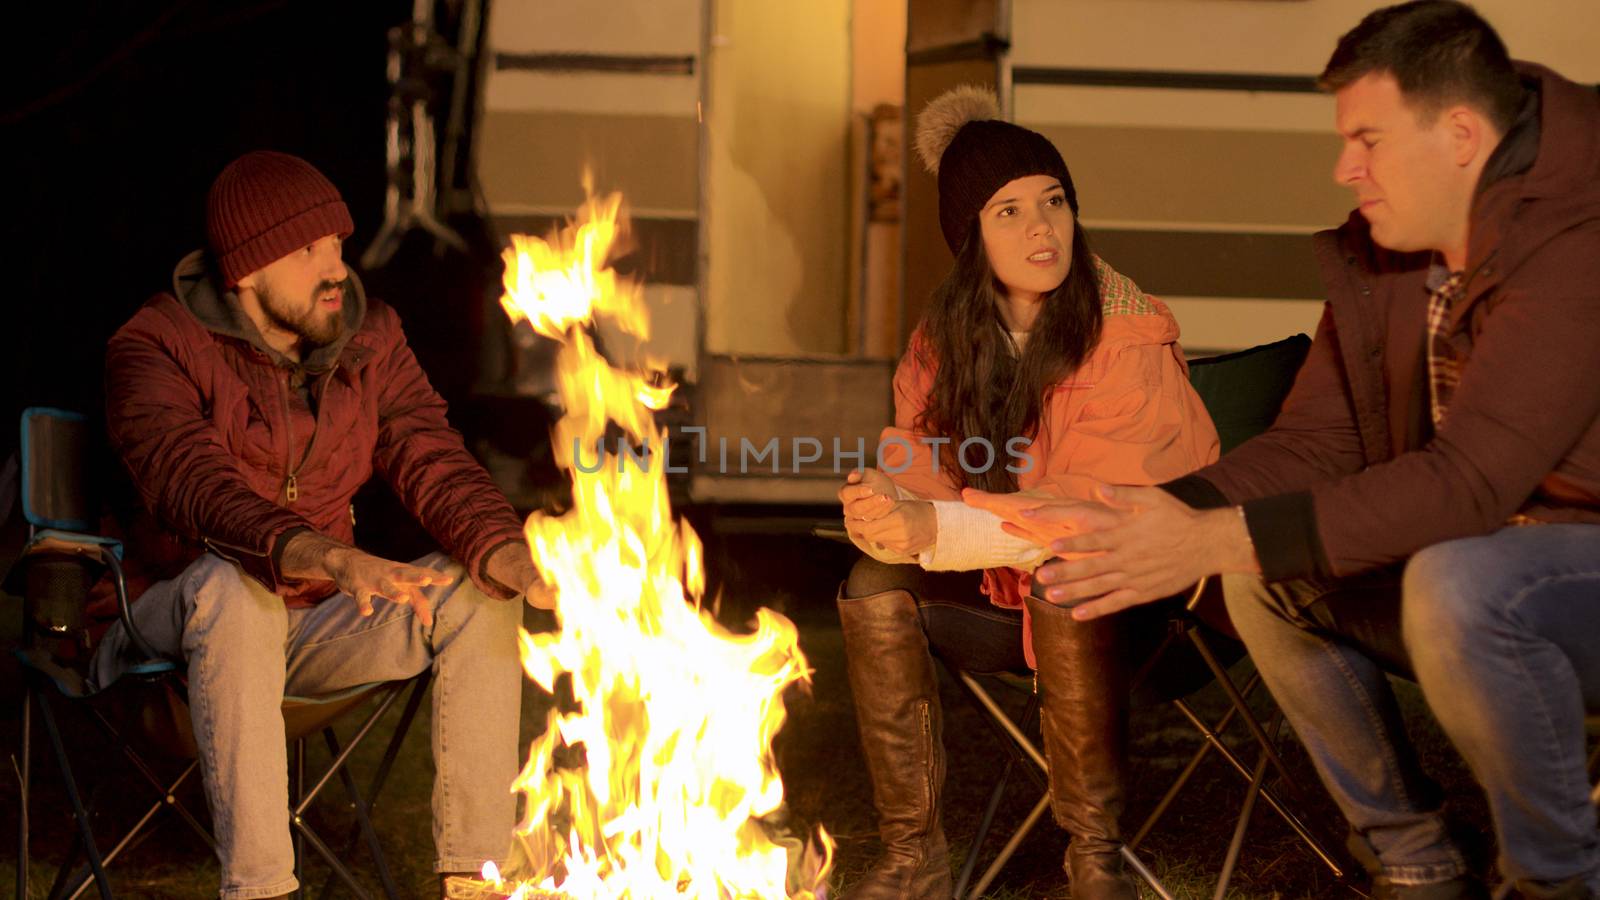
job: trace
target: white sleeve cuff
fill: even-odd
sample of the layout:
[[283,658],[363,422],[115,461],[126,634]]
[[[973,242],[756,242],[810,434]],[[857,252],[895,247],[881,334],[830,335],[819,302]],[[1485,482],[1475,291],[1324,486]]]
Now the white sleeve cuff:
[[936,513],[937,529],[934,545],[918,555],[917,560],[928,571],[965,571],[1001,567],[1009,567],[1031,571],[1050,555],[1048,549],[1002,531],[1000,518],[992,512],[969,506],[963,502],[933,500],[932,504]]

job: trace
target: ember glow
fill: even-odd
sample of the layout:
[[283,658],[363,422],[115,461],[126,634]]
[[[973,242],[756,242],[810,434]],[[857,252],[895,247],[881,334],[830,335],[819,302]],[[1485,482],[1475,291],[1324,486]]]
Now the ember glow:
[[589,333],[597,316],[644,342],[650,332],[639,286],[615,274],[607,260],[625,226],[620,195],[589,199],[574,222],[546,240],[518,235],[506,251],[503,306],[511,317],[562,343],[556,366],[563,413],[552,436],[556,460],[573,475],[573,507],[562,516],[533,515],[525,527],[536,564],[558,593],[556,632],[521,635],[523,666],[529,677],[560,699],[515,785],[526,796],[526,816],[516,829],[517,857],[508,873],[484,871],[484,896],[615,898],[822,898],[833,845],[823,831],[804,843],[782,829],[783,789],[772,752],[772,741],[784,721],[784,688],[810,678],[792,622],[762,608],[749,635],[730,633],[700,607],[704,583],[701,542],[687,523],[672,519],[663,465],[605,465],[590,474],[575,466],[574,447],[594,447],[610,423],[635,446],[665,447],[651,411],[664,407],[674,389],[646,365],[633,370],[614,367],[598,353]]

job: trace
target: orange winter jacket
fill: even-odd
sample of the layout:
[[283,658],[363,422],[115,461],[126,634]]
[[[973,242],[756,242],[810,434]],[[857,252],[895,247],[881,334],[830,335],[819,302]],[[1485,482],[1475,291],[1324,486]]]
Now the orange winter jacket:
[[[1013,457],[997,446],[995,464],[1028,468],[1017,475],[1020,489],[1086,499],[1094,482],[1152,486],[1184,475],[1219,459],[1219,438],[1203,404],[1189,383],[1187,366],[1178,342],[1179,326],[1165,305],[1098,259],[1095,264],[1101,285],[1103,324],[1101,339],[1080,368],[1053,388],[1033,442]],[[935,371],[919,362],[920,328],[898,366],[894,380],[895,424],[880,435],[884,467],[899,487],[931,500],[960,500],[959,490],[947,471],[936,470],[933,449],[913,425],[925,406]],[[1031,573],[1009,568],[986,569],[982,588],[996,606],[1018,608],[1031,588]],[[1025,612],[1024,650],[1033,662]],[[954,458],[948,445],[940,464],[947,467]]]

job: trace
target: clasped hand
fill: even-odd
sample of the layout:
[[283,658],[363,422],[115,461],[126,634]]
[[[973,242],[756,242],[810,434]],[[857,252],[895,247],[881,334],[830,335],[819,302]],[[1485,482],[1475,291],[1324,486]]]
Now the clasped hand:
[[1073,607],[1073,617],[1084,621],[1188,590],[1200,578],[1219,571],[1253,571],[1256,565],[1236,509],[1195,510],[1159,488],[1097,485],[1094,500],[1055,500],[1011,494],[993,494],[969,489],[962,493],[967,504],[996,513],[1005,531],[1047,547],[1058,559],[1042,565],[1035,575],[1050,603]]
[[933,546],[937,536],[937,518],[931,503],[925,500],[899,500],[892,480],[878,469],[860,469],[850,473],[845,484],[838,493],[843,509],[846,530],[854,540],[903,555],[913,556]]

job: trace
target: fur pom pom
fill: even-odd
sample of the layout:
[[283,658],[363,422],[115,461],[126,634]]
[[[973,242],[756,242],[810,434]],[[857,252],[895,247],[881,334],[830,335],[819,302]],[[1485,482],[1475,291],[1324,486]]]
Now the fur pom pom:
[[915,144],[916,150],[928,171],[937,176],[942,155],[961,128],[970,121],[1000,118],[998,100],[991,89],[972,85],[963,85],[946,92],[928,103],[918,117]]

